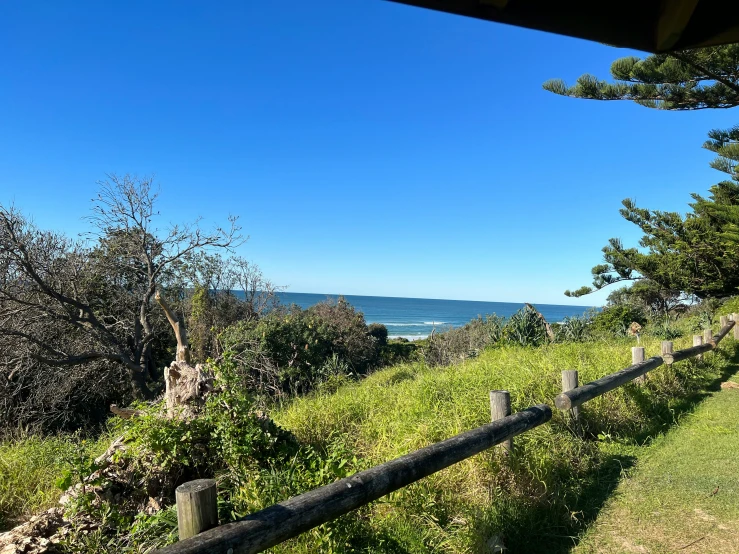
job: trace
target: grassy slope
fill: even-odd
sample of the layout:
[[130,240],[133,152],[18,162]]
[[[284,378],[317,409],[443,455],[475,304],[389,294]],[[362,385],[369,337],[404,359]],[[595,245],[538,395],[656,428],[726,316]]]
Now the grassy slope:
[[[701,390],[730,370],[726,353],[719,352],[709,355],[705,364],[687,362],[653,372],[646,388],[624,387],[588,404],[583,411],[586,440],[574,436],[561,414],[556,414],[553,422],[515,439],[519,453],[510,467],[496,452],[486,452],[387,497],[354,516],[355,520],[334,531],[344,542],[334,548],[340,551],[415,552],[485,552],[496,537],[503,537],[511,552],[566,552],[577,542],[577,536],[595,517],[622,474],[647,448],[642,445],[666,430],[681,413],[691,409],[702,397]],[[561,369],[579,369],[582,383],[629,365],[631,342],[608,343],[562,344],[534,349],[507,347],[484,352],[480,357],[445,369],[429,369],[419,364],[401,366],[378,372],[360,383],[344,387],[334,394],[298,399],[274,418],[301,439],[323,447],[337,440],[362,461],[360,467],[376,464],[489,421],[488,390],[505,389],[511,391],[514,411],[536,403],[550,402],[559,391]],[[278,549],[285,552],[307,552],[317,548],[313,540],[321,534],[313,532]],[[659,341],[647,339],[647,356],[659,353]],[[736,346],[728,339],[722,349],[733,357]],[[675,342],[676,349],[688,346],[688,336]]]
[[[680,551],[714,553],[738,552],[739,547],[739,389],[727,388],[716,393],[681,423],[677,429],[654,444],[644,462],[638,465],[630,478],[623,481],[601,515],[576,552],[581,553],[607,553],[638,552],[663,553]],[[731,380],[739,384],[736,376]]]
[[43,437],[31,436],[19,437],[0,442],[0,532],[36,513],[55,505],[62,492],[56,485],[64,470],[69,468],[69,460],[83,452],[93,457],[104,452],[110,441],[110,437],[106,435],[95,441],[80,442],[69,435]]
[[[651,374],[647,387],[626,386],[588,404],[583,411],[584,440],[573,434],[561,414],[556,414],[552,423],[516,438],[517,455],[510,463],[496,452],[488,451],[426,479],[320,529],[312,531],[275,549],[279,552],[489,552],[495,538],[502,537],[511,552],[569,552],[578,534],[595,518],[623,472],[648,450],[643,444],[666,430],[682,412],[688,411],[703,397],[700,391],[731,370],[727,355],[735,356],[737,346],[728,340],[719,352],[707,356],[706,364],[683,363],[673,368],[663,367]],[[300,439],[332,452],[349,452],[351,471],[374,465],[489,421],[488,390],[504,388],[511,391],[514,410],[552,399],[559,391],[561,369],[579,369],[583,383],[630,364],[630,341],[613,341],[608,343],[560,344],[537,348],[504,347],[484,352],[479,358],[442,369],[430,369],[420,364],[407,364],[380,371],[359,383],[343,386],[338,392],[298,399],[273,416]],[[59,493],[54,484],[72,453],[80,447],[68,437],[30,438],[0,443],[0,526],[55,503]],[[97,443],[87,443],[92,455],[107,445],[107,436]],[[659,352],[659,341],[647,339],[647,356]],[[676,349],[689,345],[689,337],[676,341]]]

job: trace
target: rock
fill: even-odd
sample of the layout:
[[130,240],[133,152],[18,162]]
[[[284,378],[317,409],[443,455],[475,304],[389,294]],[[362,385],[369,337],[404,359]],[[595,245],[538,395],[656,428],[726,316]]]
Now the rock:
[[53,541],[53,537],[66,522],[63,517],[62,510],[58,508],[53,508],[45,512],[33,517],[27,522],[16,527],[5,533],[0,533],[0,554],[60,554],[61,550],[57,541]]

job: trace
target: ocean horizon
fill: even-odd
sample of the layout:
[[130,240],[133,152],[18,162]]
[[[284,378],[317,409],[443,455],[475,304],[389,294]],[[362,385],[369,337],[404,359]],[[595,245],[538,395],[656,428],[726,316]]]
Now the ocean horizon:
[[[309,293],[287,292],[280,292],[276,294],[283,305],[297,305],[304,309],[326,300],[335,300],[342,295],[350,304],[363,313],[367,323],[380,323],[386,326],[390,337],[396,338],[401,337],[411,340],[416,340],[427,337],[434,330],[438,332],[462,326],[477,317],[495,314],[507,318],[523,307],[525,303],[392,297]],[[593,307],[588,306],[555,305],[549,304],[533,304],[550,323],[561,322],[565,317],[580,316]]]

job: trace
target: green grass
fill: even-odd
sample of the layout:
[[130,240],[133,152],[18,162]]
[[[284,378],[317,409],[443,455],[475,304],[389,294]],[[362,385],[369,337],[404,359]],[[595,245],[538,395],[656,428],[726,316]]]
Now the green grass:
[[[335,536],[332,548],[337,551],[415,552],[483,552],[495,538],[502,538],[511,552],[568,552],[577,541],[577,536],[592,522],[625,470],[648,450],[647,444],[670,428],[681,415],[689,411],[705,396],[702,391],[731,370],[728,356],[736,354],[734,342],[726,340],[721,351],[707,355],[705,363],[686,362],[652,372],[645,387],[627,385],[587,404],[582,411],[583,437],[573,433],[566,418],[558,412],[551,423],[515,438],[517,454],[510,463],[496,451],[485,452],[395,493],[353,515],[275,549],[279,552],[310,552],[327,534]],[[488,422],[489,418],[488,390],[506,389],[511,392],[514,411],[552,399],[559,391],[561,369],[578,369],[583,383],[630,365],[632,341],[623,341],[552,345],[539,348],[506,347],[485,351],[480,357],[443,369],[430,369],[421,364],[407,364],[382,371],[336,392],[299,399],[273,415],[276,421],[302,440],[323,449],[338,441],[361,460],[357,469],[380,463]],[[647,356],[659,354],[659,339],[646,338]],[[675,349],[692,345],[688,336],[675,340]]]
[[[649,445],[695,408],[714,384],[734,369],[730,361],[739,351],[737,344],[728,338],[717,352],[707,354],[703,363],[689,361],[653,371],[645,386],[629,384],[583,406],[577,433],[566,415],[556,412],[552,422],[515,438],[515,455],[508,459],[494,448],[398,491],[374,503],[274,548],[273,552],[294,554],[311,552],[472,553],[491,551],[493,544],[501,539],[510,552],[569,552],[596,517],[626,471],[651,450]],[[632,340],[616,339],[608,341],[548,345],[538,348],[506,346],[483,351],[480,356],[445,368],[430,368],[421,363],[405,364],[379,371],[361,381],[294,400],[272,414],[276,422],[293,433],[302,444],[312,446],[315,454],[264,470],[236,471],[230,493],[233,507],[257,509],[337,478],[336,467],[350,473],[375,465],[489,422],[488,390],[509,389],[515,411],[543,402],[550,403],[560,391],[562,369],[578,369],[583,383],[630,365]],[[6,522],[30,514],[56,502],[59,494],[54,485],[77,446],[70,437],[28,438],[0,443],[0,513]],[[659,353],[659,339],[643,336],[648,357]],[[676,350],[691,345],[690,336],[674,340]],[[103,450],[108,436],[86,448]],[[100,545],[85,551],[102,551]]]
[[110,437],[106,435],[95,441],[81,441],[74,436],[64,435],[41,437],[31,435],[7,439],[0,443],[0,531],[8,528],[34,514],[55,505],[62,492],[56,485],[64,470],[69,468],[67,460],[83,451],[93,457],[102,453],[110,441]]
[[648,453],[627,479],[622,482],[593,527],[586,535],[576,552],[580,554],[635,552],[665,553],[681,551],[719,554],[736,552],[739,544],[739,390],[728,388],[715,393],[680,423],[679,427],[653,444]]

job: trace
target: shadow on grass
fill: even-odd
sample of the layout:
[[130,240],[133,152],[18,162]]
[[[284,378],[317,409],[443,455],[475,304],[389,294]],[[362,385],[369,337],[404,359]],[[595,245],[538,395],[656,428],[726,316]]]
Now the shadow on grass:
[[[691,390],[683,397],[656,397],[640,386],[627,385],[626,389],[642,413],[648,416],[646,425],[638,430],[620,429],[619,435],[626,440],[632,440],[637,444],[643,444],[667,431],[677,423],[681,416],[694,411],[701,402],[719,390],[722,383],[739,371],[739,346],[734,345],[730,350],[717,350],[708,355],[721,357],[726,362],[718,374],[699,376],[691,385]],[[582,515],[578,526],[581,530],[593,523],[628,469],[634,466],[636,460],[635,456],[613,455],[605,458],[596,470],[584,477],[587,483],[572,507]],[[512,545],[511,552],[540,552],[567,553],[580,542],[578,536],[565,537],[551,536],[542,549],[530,544],[527,549],[523,544]],[[542,536],[543,541],[547,538]]]
[[[684,397],[670,398],[660,397],[655,403],[655,397],[647,392],[641,387],[634,385],[628,385],[628,391],[642,413],[648,414],[648,425],[629,437],[639,444],[643,444],[668,430],[684,415],[693,412],[697,406],[714,392],[720,391],[720,384],[739,371],[739,349],[733,348],[731,352],[723,350],[717,350],[707,355],[717,356],[728,362],[722,368],[718,376],[714,378],[706,377],[693,384],[693,390],[689,391]],[[701,363],[692,360],[688,363]]]
[[[583,528],[594,521],[608,498],[611,496],[625,472],[635,464],[637,458],[627,455],[608,455],[596,469],[583,477],[584,484],[578,495],[569,505],[570,511],[564,514],[561,505],[542,505],[508,510],[505,516],[505,544],[509,553],[554,554],[563,554],[569,552],[578,543],[578,537],[572,532]],[[562,523],[560,527],[556,527],[551,524],[558,521]]]

